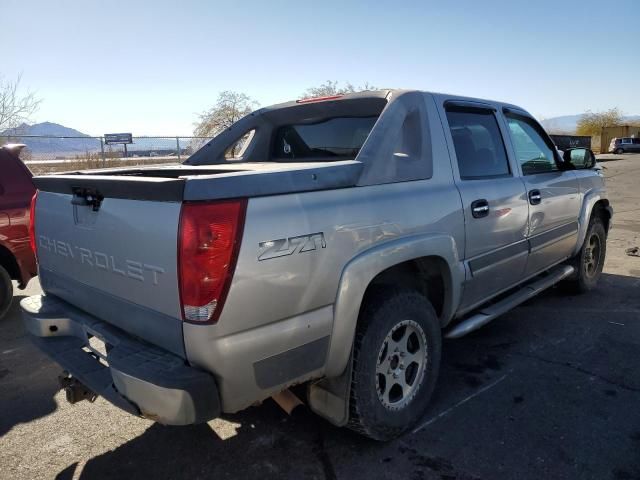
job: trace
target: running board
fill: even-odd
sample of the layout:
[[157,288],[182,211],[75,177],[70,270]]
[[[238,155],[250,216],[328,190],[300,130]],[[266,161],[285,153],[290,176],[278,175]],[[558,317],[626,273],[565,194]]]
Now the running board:
[[570,275],[574,272],[574,267],[569,265],[563,265],[551,271],[548,275],[522,287],[512,294],[496,303],[483,307],[476,313],[456,325],[445,334],[445,338],[459,338],[485,325],[499,316],[503,314],[555,284]]

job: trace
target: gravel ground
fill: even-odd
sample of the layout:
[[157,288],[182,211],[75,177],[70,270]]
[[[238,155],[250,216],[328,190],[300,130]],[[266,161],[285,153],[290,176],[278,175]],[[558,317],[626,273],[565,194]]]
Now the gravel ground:
[[609,238],[607,262],[600,287],[589,295],[567,296],[555,287],[469,336],[444,343],[443,368],[432,406],[416,431],[386,445],[369,441],[314,417],[294,421],[279,410],[271,400],[233,416],[192,427],[165,427],[127,415],[99,398],[95,403],[67,404],[55,383],[59,369],[28,342],[20,322],[17,304],[21,297],[39,292],[38,282],[33,280],[26,291],[19,291],[10,314],[0,322],[0,479],[59,478],[211,478],[313,478],[336,479],[362,478],[491,479],[640,479],[640,258],[625,255],[625,248],[640,245],[640,188],[640,156],[624,155],[602,163],[615,209],[614,226]]

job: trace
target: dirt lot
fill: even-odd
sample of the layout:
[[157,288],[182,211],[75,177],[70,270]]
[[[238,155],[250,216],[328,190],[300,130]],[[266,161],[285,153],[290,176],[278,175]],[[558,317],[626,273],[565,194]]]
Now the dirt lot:
[[17,308],[19,298],[40,291],[36,281],[18,296],[8,317],[0,323],[0,477],[9,479],[70,478],[285,478],[502,479],[640,479],[640,257],[625,256],[624,249],[640,245],[640,156],[628,155],[603,163],[615,211],[614,226],[609,238],[606,268],[600,287],[593,294],[570,297],[554,288],[466,338],[445,342],[443,367],[433,404],[416,432],[388,444],[375,443],[316,419],[293,422],[270,401],[239,414],[196,427],[169,428],[129,416],[101,400],[70,406],[56,390],[57,367],[32,348],[22,329]]

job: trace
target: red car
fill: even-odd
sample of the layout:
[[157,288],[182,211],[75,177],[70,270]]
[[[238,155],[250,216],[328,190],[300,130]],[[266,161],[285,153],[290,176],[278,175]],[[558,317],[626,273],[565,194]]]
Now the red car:
[[19,289],[25,288],[29,280],[37,274],[36,260],[30,244],[29,231],[31,200],[36,191],[32,181],[32,174],[19,157],[23,145],[5,145],[0,148],[0,318],[5,314],[11,305],[13,294],[12,280],[17,280]]

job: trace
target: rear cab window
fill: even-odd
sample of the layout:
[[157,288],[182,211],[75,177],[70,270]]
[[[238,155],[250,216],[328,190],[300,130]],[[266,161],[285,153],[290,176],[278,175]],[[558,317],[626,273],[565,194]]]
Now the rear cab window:
[[297,123],[278,127],[275,131],[272,145],[271,160],[280,162],[295,161],[330,161],[351,160],[356,157],[378,118],[377,116],[367,116],[365,117],[336,117],[310,123]]

